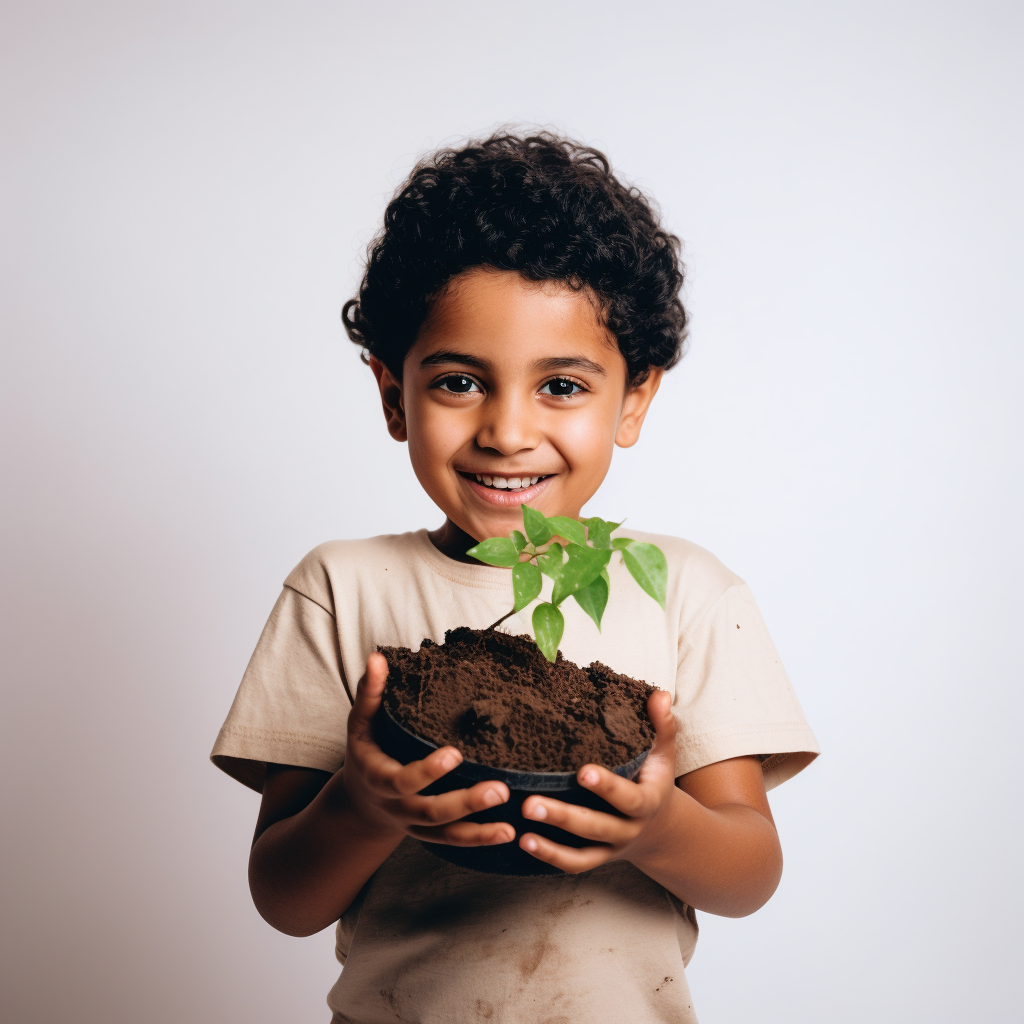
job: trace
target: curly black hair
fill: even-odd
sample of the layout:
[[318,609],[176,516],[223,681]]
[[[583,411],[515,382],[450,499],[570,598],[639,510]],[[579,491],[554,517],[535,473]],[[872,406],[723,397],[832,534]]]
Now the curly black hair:
[[684,350],[688,317],[679,295],[684,279],[679,239],[661,228],[653,205],[639,189],[620,183],[602,152],[549,132],[524,135],[504,131],[458,148],[444,148],[421,160],[388,205],[382,230],[371,243],[358,297],[346,302],[341,316],[349,338],[400,377],[403,362],[435,300],[454,277],[471,267],[483,266],[517,272],[529,281],[560,280],[575,289],[589,289],[597,298],[605,321],[625,358],[630,384],[642,383],[652,366],[669,368],[679,360]]

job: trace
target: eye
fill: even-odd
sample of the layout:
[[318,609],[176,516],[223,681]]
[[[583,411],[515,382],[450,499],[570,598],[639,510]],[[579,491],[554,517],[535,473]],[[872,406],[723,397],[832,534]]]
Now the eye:
[[471,378],[461,375],[454,375],[443,378],[434,385],[437,389],[448,391],[449,393],[462,394],[471,393],[474,389],[480,390],[479,384]]
[[566,378],[557,378],[547,382],[541,389],[541,393],[548,394],[557,397],[569,397],[585,390],[583,386],[573,380]]

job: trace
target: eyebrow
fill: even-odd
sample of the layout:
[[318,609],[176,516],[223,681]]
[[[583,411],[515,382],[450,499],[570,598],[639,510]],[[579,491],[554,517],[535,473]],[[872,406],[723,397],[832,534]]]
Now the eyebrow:
[[601,376],[607,376],[605,369],[599,364],[589,359],[582,357],[552,357],[538,361],[534,364],[537,369],[548,371],[563,369],[569,370],[573,369]]
[[481,369],[488,369],[490,364],[486,361],[468,354],[449,350],[442,350],[428,355],[421,362],[419,366],[423,367],[455,363],[470,366]]
[[[551,357],[539,360],[534,363],[534,368],[541,371],[576,370],[602,376],[607,376],[606,370],[599,364],[584,357]],[[421,367],[449,364],[455,363],[485,370],[490,368],[490,364],[486,361],[470,354],[448,350],[442,350],[426,356],[420,363]]]

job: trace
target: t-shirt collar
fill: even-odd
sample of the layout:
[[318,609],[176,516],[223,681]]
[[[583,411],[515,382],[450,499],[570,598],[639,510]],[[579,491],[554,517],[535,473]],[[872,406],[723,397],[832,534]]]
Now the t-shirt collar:
[[511,599],[511,576],[508,568],[466,563],[453,559],[439,551],[433,544],[426,529],[421,529],[411,534],[416,552],[435,572],[452,582],[480,589],[508,591]]

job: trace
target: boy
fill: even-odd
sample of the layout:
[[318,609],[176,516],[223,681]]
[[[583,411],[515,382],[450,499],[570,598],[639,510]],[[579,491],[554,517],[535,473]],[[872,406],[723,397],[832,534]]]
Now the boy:
[[[695,1021],[683,970],[696,942],[695,908],[733,917],[751,913],[771,897],[781,874],[781,854],[765,791],[807,765],[818,751],[755,604],[743,582],[702,549],[674,538],[648,536],[665,551],[670,569],[666,612],[612,574],[611,603],[600,634],[580,610],[567,606],[562,651],[577,664],[596,660],[662,688],[649,699],[657,741],[637,782],[622,781],[602,766],[583,765],[577,777],[622,812],[619,818],[532,796],[523,811],[592,841],[574,850],[501,824],[473,824],[464,816],[509,799],[503,783],[489,782],[435,797],[418,793],[462,758],[451,746],[404,767],[379,750],[369,728],[388,672],[377,645],[417,646],[459,624],[481,629],[507,611],[510,570],[481,565],[465,554],[477,541],[521,527],[522,502],[551,515],[577,516],[605,478],[614,446],[634,445],[664,372],[678,360],[686,327],[677,239],[661,230],[646,198],[616,181],[603,155],[556,136],[502,134],[422,161],[386,210],[384,230],[373,244],[358,299],[345,304],[343,322],[374,370],[390,435],[407,443],[417,479],[447,518],[437,530],[319,546],[289,575],[213,751],[214,763],[263,794],[250,863],[252,897],[267,922],[292,935],[309,935],[338,920],[337,953],[345,967],[328,1000],[336,1022],[529,1022],[604,1024]],[[478,874],[433,858],[416,839],[467,846],[513,842],[565,873],[528,879]],[[528,609],[504,623],[509,632],[529,633]]]

